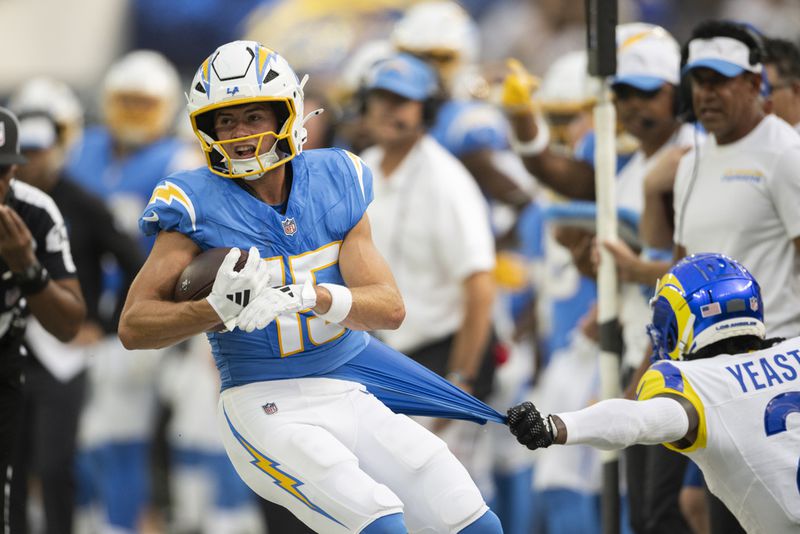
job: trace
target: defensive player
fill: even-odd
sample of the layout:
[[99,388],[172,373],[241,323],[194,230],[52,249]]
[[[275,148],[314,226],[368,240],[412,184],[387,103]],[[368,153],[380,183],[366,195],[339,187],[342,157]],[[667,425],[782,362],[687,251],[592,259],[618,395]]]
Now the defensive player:
[[[228,331],[208,334],[223,383],[218,412],[226,450],[242,479],[261,496],[289,509],[312,529],[323,532],[435,532],[494,533],[501,531],[497,517],[487,507],[467,472],[439,439],[403,415],[397,415],[364,388],[395,400],[406,390],[418,406],[426,404],[425,391],[452,396],[458,389],[368,336],[363,330],[398,327],[404,316],[403,303],[387,265],[374,248],[365,211],[372,198],[371,172],[355,155],[335,149],[304,152],[303,86],[287,62],[278,54],[253,41],[237,41],[221,46],[203,62],[193,80],[188,97],[191,122],[205,153],[209,168],[174,174],[157,186],[139,224],[144,233],[157,235],[151,254],[131,287],[118,331],[127,348],[149,348],[169,345],[223,323]],[[182,270],[204,249],[233,246],[250,250],[242,271],[233,271],[239,251],[233,249],[222,264],[207,300],[172,303],[172,290]]]
[[789,415],[800,411],[800,338],[765,340],[762,299],[758,283],[747,270],[731,258],[718,254],[697,254],[680,261],[659,282],[652,302],[652,323],[648,328],[655,354],[662,360],[650,366],[637,387],[638,402],[612,398],[582,410],[543,417],[532,403],[523,403],[509,410],[509,428],[519,441],[532,449],[558,444],[589,444],[606,450],[638,444],[663,444],[692,458],[702,470],[709,489],[723,501],[748,532],[773,534],[797,532],[800,527],[800,483],[797,454],[800,443],[800,429]]

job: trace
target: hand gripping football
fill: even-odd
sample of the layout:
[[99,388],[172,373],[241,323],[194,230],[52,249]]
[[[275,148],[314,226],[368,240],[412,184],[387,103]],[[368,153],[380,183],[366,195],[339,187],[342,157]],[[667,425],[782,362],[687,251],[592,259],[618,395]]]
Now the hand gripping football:
[[[174,301],[179,302],[204,299],[210,294],[218,271],[223,260],[231,248],[222,247],[207,250],[196,256],[192,261],[182,272],[178,278],[173,293]],[[241,249],[241,255],[234,268],[236,271],[240,271],[244,266],[248,256],[247,250]]]

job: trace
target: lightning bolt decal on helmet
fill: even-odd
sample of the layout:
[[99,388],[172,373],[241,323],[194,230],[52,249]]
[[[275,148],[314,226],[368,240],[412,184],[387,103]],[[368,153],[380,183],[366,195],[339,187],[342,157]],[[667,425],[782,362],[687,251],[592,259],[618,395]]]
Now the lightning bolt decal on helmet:
[[679,360],[685,359],[700,349],[726,338],[747,335],[754,335],[763,339],[766,333],[763,318],[763,304],[758,283],[744,267],[734,260],[721,254],[696,254],[680,260],[658,283],[655,294],[650,303],[653,310],[652,323],[648,327],[655,358]]
[[[286,60],[277,53],[254,41],[235,41],[221,46],[204,61],[193,78],[187,97],[190,121],[203,149],[209,169],[217,175],[228,178],[256,179],[264,173],[285,163],[300,153],[307,138],[307,132],[304,125],[308,117],[303,117],[303,90],[307,76],[301,82]],[[266,131],[246,136],[222,141],[217,138],[213,124],[214,112],[222,108],[260,102],[270,103],[278,119],[278,131]],[[255,154],[252,158],[232,159],[229,149],[232,145],[247,140],[254,141],[257,145]],[[275,142],[270,150],[262,154],[260,149],[266,138],[273,138]]]

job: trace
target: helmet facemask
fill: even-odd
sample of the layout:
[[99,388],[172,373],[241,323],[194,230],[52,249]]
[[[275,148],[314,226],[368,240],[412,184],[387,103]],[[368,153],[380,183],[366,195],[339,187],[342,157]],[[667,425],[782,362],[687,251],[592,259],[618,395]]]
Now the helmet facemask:
[[[221,105],[203,109],[189,115],[192,125],[200,141],[209,167],[214,173],[227,178],[243,178],[252,180],[292,159],[298,152],[292,138],[293,127],[297,118],[292,99],[263,97],[261,98],[250,98],[243,102],[229,101]],[[275,116],[279,127],[276,132],[269,130],[241,137],[219,140],[214,125],[215,113],[224,108],[250,104],[258,102],[268,103]],[[252,141],[255,145],[255,152],[253,156],[246,158],[237,157],[232,146],[247,141]],[[270,150],[262,153],[262,146],[273,140]]]

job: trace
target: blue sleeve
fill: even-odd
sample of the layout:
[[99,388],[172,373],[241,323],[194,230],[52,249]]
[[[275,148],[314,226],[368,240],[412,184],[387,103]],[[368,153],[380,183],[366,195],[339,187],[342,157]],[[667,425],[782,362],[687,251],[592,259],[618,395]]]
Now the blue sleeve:
[[348,151],[343,151],[347,161],[345,163],[346,173],[350,179],[348,186],[345,192],[347,200],[349,216],[349,224],[348,231],[360,221],[374,197],[372,179],[373,181],[372,173],[369,167],[365,164],[361,158]]
[[508,128],[504,118],[497,110],[489,106],[481,105],[471,105],[467,106],[454,106],[445,110],[435,126],[431,131],[431,135],[452,154],[457,157],[479,150],[503,150],[508,148]]
[[162,181],[156,186],[146,207],[139,221],[140,230],[146,235],[154,235],[161,231],[177,231],[186,235],[197,242],[199,238],[199,202],[193,201],[195,194],[184,181],[169,178]]

